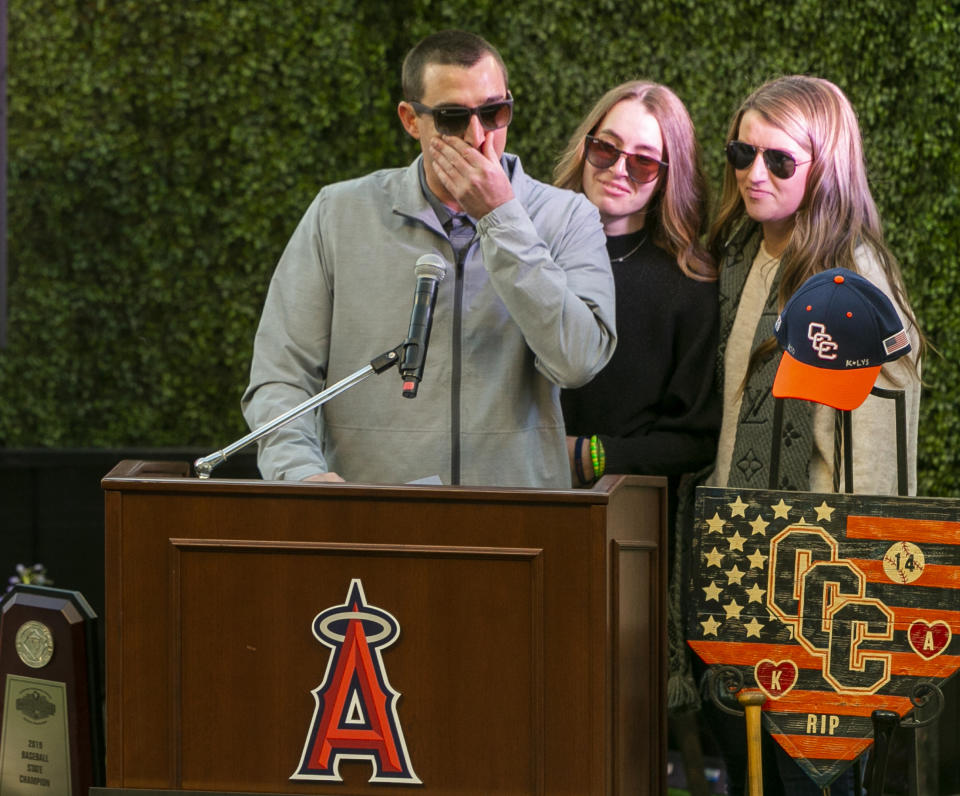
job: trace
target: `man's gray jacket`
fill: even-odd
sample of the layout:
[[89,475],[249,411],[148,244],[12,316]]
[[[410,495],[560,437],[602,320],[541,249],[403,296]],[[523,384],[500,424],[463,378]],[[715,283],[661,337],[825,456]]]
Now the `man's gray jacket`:
[[452,246],[422,190],[419,178],[420,158],[406,168],[385,170],[323,188],[309,207],[290,240],[272,278],[256,338],[249,385],[241,402],[249,427],[255,428],[363,367],[406,339],[415,284],[414,265],[421,254],[436,253],[447,263],[446,277],[439,285],[423,379],[416,399],[404,398],[396,369],[369,378],[324,404],[322,409],[290,423],[260,441],[259,465],[264,478],[299,480],[317,472],[334,471],[350,482],[401,483],[437,474],[444,483],[565,488],[571,484],[558,389],[585,384],[607,363],[615,347],[614,286],[598,211],[583,195],[549,186],[525,175],[516,156],[504,155],[502,161],[516,197],[479,219],[474,241],[455,263]]

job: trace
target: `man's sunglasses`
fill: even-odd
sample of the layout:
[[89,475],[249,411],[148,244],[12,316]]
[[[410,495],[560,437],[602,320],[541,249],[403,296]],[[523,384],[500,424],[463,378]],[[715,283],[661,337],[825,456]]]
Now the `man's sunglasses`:
[[513,96],[508,92],[506,99],[471,108],[459,105],[447,105],[430,107],[415,101],[408,102],[418,114],[431,114],[437,131],[445,135],[461,136],[466,132],[472,116],[476,115],[485,131],[491,131],[505,127],[511,123],[513,110]]
[[598,138],[589,135],[585,136],[585,156],[587,161],[596,168],[604,169],[612,167],[619,160],[621,156],[625,157],[626,171],[629,178],[638,183],[648,183],[656,179],[667,167],[667,163],[645,155],[633,153],[628,153]]
[[797,162],[793,156],[787,152],[776,149],[768,149],[743,142],[734,140],[729,142],[726,147],[726,153],[729,163],[736,169],[740,170],[749,168],[756,158],[758,152],[762,152],[764,162],[770,173],[781,179],[787,179],[793,176],[798,165],[802,165],[811,161]]

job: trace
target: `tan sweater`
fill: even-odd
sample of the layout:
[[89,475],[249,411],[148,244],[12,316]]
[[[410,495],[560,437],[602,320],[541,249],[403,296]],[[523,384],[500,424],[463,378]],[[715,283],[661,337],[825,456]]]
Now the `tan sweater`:
[[[723,416],[715,469],[708,481],[709,486],[727,486],[741,402],[740,386],[744,378],[758,320],[779,266],[779,258],[772,258],[762,244],[745,283],[734,324],[727,345],[724,363]],[[898,492],[897,473],[895,401],[871,395],[852,414],[854,491],[861,494],[894,495]],[[920,344],[916,328],[908,325],[907,329],[912,348],[911,353],[883,366],[876,382],[876,387],[904,390],[906,405],[906,431],[908,494],[915,495],[917,490],[916,473],[917,441],[921,385],[915,363]],[[814,492],[833,492],[834,420],[836,409],[819,404],[814,407],[814,449],[809,470],[810,490]],[[896,304],[889,284],[872,250],[862,245],[856,252],[857,271],[875,284]],[[843,490],[844,476],[841,466],[840,483]]]

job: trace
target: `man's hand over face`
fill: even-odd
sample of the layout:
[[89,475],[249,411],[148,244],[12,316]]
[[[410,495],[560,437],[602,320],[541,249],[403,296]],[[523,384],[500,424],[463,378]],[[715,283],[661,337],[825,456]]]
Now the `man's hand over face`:
[[477,219],[514,197],[512,187],[494,147],[492,134],[486,136],[480,150],[476,149],[460,138],[453,136],[435,136],[431,142],[433,150],[433,162],[437,177],[464,212]]

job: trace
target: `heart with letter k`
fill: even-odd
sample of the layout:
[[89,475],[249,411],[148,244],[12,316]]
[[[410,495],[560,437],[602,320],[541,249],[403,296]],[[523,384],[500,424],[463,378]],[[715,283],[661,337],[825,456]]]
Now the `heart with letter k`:
[[798,678],[798,667],[793,661],[787,660],[776,662],[765,658],[756,664],[754,671],[756,681],[761,690],[770,698],[775,700],[781,698],[793,688]]

